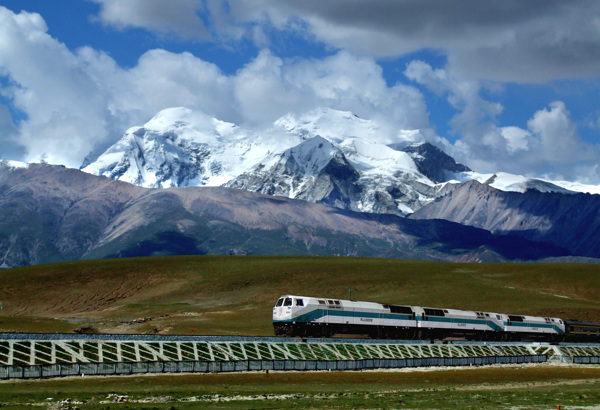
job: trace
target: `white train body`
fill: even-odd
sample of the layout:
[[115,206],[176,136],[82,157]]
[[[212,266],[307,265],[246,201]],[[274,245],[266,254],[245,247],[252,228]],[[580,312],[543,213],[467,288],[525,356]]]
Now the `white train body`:
[[514,340],[535,339],[544,340],[559,339],[565,332],[565,325],[561,319],[511,315],[491,312],[480,312],[412,306],[406,306],[291,295],[283,295],[277,302],[273,310],[273,322],[276,335],[311,336],[327,337],[336,334],[366,334],[372,337],[393,338],[433,338],[460,337],[469,339],[502,340]]

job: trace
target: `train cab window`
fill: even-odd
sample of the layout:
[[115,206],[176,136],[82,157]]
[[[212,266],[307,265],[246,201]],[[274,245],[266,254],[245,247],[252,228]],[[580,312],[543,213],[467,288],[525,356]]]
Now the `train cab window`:
[[563,322],[561,319],[560,320],[559,318],[559,322],[562,326]]
[[487,317],[489,317],[491,316],[487,313],[485,313],[486,318]]
[[501,320],[501,316],[497,314],[496,316],[497,320]]
[[295,305],[298,306],[304,306],[304,304],[303,299],[295,299]]
[[412,308],[408,306],[388,305],[389,308],[391,313],[398,313],[407,314],[409,315],[413,313]]
[[276,306],[277,307],[281,307],[283,304],[284,299],[282,298],[281,298],[277,301]]
[[292,299],[290,298],[286,298],[284,302],[284,306],[292,306]]

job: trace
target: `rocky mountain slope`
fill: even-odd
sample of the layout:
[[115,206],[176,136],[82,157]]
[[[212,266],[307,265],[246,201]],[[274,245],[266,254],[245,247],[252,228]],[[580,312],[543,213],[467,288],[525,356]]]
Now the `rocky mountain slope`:
[[425,206],[410,216],[414,219],[443,219],[488,230],[493,233],[518,235],[531,240],[548,242],[567,249],[573,255],[600,258],[600,196],[580,193],[567,195],[557,192],[541,192],[535,189],[528,190],[523,193],[515,192],[504,192],[476,181],[470,181],[457,187],[446,195]]
[[409,215],[450,190],[458,183],[475,180],[504,191],[524,192],[529,189],[547,192],[600,191],[599,187],[590,187],[563,181],[557,182],[534,179],[500,172],[493,174],[480,174],[457,162],[441,150],[427,142],[419,130],[394,130],[374,120],[360,118],[349,112],[321,108],[306,113],[285,115],[266,128],[251,130],[210,117],[203,113],[179,107],[162,110],[146,124],[130,128],[121,139],[94,161],[85,166],[84,171],[144,187],[161,188],[196,186],[227,186],[259,193],[305,200],[354,211],[376,213],[388,213],[404,216]]
[[305,200],[356,211],[407,215],[435,198],[443,183],[470,169],[459,164],[425,141],[418,131],[390,131],[374,121],[359,118],[351,113],[322,108],[302,115],[287,115],[274,122],[271,127],[261,130],[248,130],[184,108],[172,108],[163,111],[143,126],[130,128],[121,139],[95,161],[85,167],[83,171],[147,187],[226,186],[262,193]]
[[3,268],[76,259],[175,254],[279,254],[342,255],[460,261],[480,261],[533,260],[545,257],[568,255],[564,249],[515,237],[495,236],[486,231],[449,222],[412,220],[396,216],[352,212],[318,204],[221,187],[199,187],[164,189],[148,189],[63,167],[38,164],[17,168],[3,160],[0,164],[0,264]]

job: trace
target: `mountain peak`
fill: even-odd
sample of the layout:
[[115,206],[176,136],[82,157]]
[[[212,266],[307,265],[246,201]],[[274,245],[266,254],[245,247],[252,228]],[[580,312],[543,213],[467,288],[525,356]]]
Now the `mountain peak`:
[[[491,177],[475,173],[423,139],[421,131],[392,129],[385,121],[361,118],[349,111],[319,108],[300,114],[286,114],[267,128],[251,130],[184,107],[172,107],[161,111],[143,125],[130,128],[122,138],[83,170],[96,175],[101,175],[145,187],[221,186],[226,185],[258,192],[326,203],[361,212],[409,214],[448,190],[445,183],[475,179],[482,182]],[[503,184],[504,189],[523,191],[530,189],[558,191],[559,187],[545,181],[523,178],[522,182]],[[504,174],[497,174],[493,186],[502,189],[497,181],[509,181]]]

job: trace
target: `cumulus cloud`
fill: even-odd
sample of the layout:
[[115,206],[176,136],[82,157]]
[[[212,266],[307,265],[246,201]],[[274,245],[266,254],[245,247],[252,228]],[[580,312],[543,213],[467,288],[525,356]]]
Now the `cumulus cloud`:
[[506,149],[509,154],[513,154],[519,151],[527,151],[529,148],[529,143],[528,141],[531,137],[531,133],[519,127],[510,126],[500,128],[500,132],[502,136],[506,142]]
[[[101,5],[99,19],[106,24],[121,28],[138,27],[162,34],[172,33],[182,37],[206,39],[210,37],[237,40],[248,38],[256,42],[260,48],[269,44],[269,31],[291,32],[358,55],[373,57],[394,57],[425,49],[435,49],[447,56],[450,70],[458,77],[518,82],[546,82],[554,79],[596,76],[600,67],[600,3],[593,0],[566,2],[558,0],[545,1],[542,6],[535,0],[511,0],[488,2],[473,0],[450,2],[443,0],[372,0],[367,2],[342,0],[282,0],[275,2],[268,0],[232,0],[226,1],[174,0],[167,2],[160,0],[92,0]],[[199,15],[207,16],[211,23],[207,26]]]
[[198,0],[129,0],[125,1],[117,0],[92,0],[102,6],[98,17],[103,24],[113,26],[119,29],[124,29],[132,27],[145,29],[163,34],[172,34],[184,38],[205,40],[210,39],[210,35],[198,12],[203,9],[202,2]]
[[[44,156],[48,162],[78,167],[90,151],[105,148],[116,140],[130,126],[143,124],[162,109],[174,106],[186,106],[227,121],[243,124],[263,125],[290,111],[299,112],[320,106],[353,111],[358,115],[368,118],[379,116],[396,129],[428,127],[428,119],[423,96],[415,87],[399,84],[387,86],[381,68],[373,59],[343,52],[321,59],[282,59],[265,50],[232,75],[226,75],[215,65],[186,52],[176,53],[158,49],[144,53],[133,68],[122,68],[107,54],[89,47],[83,47],[73,52],[48,34],[44,20],[38,14],[23,12],[16,14],[0,6],[0,26],[4,28],[0,41],[0,74],[10,86],[4,88],[4,95],[26,116],[17,126],[18,140],[12,139],[14,149],[26,150],[23,160],[35,161]],[[8,129],[8,122],[4,121],[3,129]]]
[[538,110],[527,123],[527,129],[514,126],[498,126],[497,118],[502,112],[504,107],[500,103],[487,100],[480,95],[486,84],[476,81],[459,79],[452,75],[445,69],[435,69],[423,61],[413,61],[406,66],[405,75],[410,79],[426,87],[441,97],[445,97],[450,105],[457,110],[457,114],[450,120],[450,125],[459,138],[449,149],[456,158],[481,172],[505,171],[533,176],[545,174],[550,174],[562,178],[578,178],[577,172],[600,161],[600,153],[597,146],[584,142],[577,131],[577,124],[572,120],[571,115],[564,103],[560,101],[551,102],[549,107]]
[[511,0],[491,2],[472,0],[453,2],[442,0],[386,0],[358,1],[336,0],[323,1],[317,0],[285,0],[274,2],[266,0],[229,0],[229,9],[232,19],[226,21],[228,27],[235,23],[242,27],[249,24],[264,26],[267,22],[279,30],[293,30],[334,47],[373,57],[393,57],[425,49],[439,50],[447,56],[450,70],[459,77],[507,81],[542,82],[560,78],[576,78],[596,76],[600,67],[600,3],[593,0],[567,2],[556,0],[546,1],[542,4],[532,0]]
[[541,154],[546,160],[561,163],[572,163],[576,161],[584,161],[594,159],[595,155],[594,151],[581,140],[577,131],[577,125],[572,121],[571,116],[564,103],[560,101],[556,101],[550,104],[549,109],[538,110],[528,122],[528,127],[532,132],[541,150]]
[[82,151],[82,141],[105,138],[106,124],[106,103],[97,83],[89,76],[80,60],[62,44],[53,39],[46,33],[47,29],[45,22],[39,14],[22,12],[17,15],[0,6],[0,25],[2,32],[0,39],[0,71],[9,81],[3,92],[12,102],[16,108],[26,114],[27,118],[19,124],[19,143],[27,148],[32,155],[37,156],[58,150],[59,145],[62,152],[70,152],[72,156],[85,155],[85,147]]
[[[582,141],[565,103],[556,101],[532,114],[526,128],[497,125],[504,107],[492,98],[499,83],[482,79],[510,81],[543,81],[555,78],[598,75],[598,28],[592,17],[596,3],[547,2],[542,9],[530,1],[488,3],[484,8],[477,2],[450,3],[427,0],[416,2],[374,0],[370,3],[332,0],[327,2],[253,1],[238,0],[229,2],[182,0],[167,4],[156,0],[119,2],[115,0],[93,0],[101,6],[98,17],[104,24],[120,28],[139,27],[161,34],[204,40],[209,38],[238,40],[247,37],[264,46],[275,30],[295,32],[343,49],[323,58],[282,58],[265,48],[233,74],[226,74],[216,65],[186,52],[178,53],[157,49],[145,52],[133,67],[123,68],[108,54],[87,46],[73,51],[48,34],[46,23],[39,14],[23,12],[16,14],[0,6],[0,92],[13,108],[25,115],[14,123],[8,109],[0,104],[0,155],[34,161],[46,155],[47,161],[77,167],[91,150],[102,150],[115,141],[129,126],[141,125],[162,109],[173,106],[185,106],[234,123],[262,126],[289,112],[301,112],[320,106],[351,111],[362,117],[380,120],[385,130],[425,129],[422,134],[474,169],[484,172],[501,170],[532,175],[550,172],[573,178],[576,172],[594,172],[593,165],[600,157],[596,147]],[[423,61],[411,61],[404,73],[411,83],[387,84],[376,56],[394,56],[426,47],[441,50],[447,57],[447,65],[438,69]],[[452,144],[431,131],[424,97],[414,83],[447,100],[457,113],[449,123],[458,140]],[[197,16],[203,7],[210,11],[210,26]],[[548,29],[562,15],[564,22]],[[583,17],[578,25],[571,22],[578,16]],[[574,52],[572,61],[561,61]],[[582,4],[591,7],[584,14]]]
[[359,58],[346,52],[342,52],[322,59],[301,59],[283,60],[264,50],[260,55],[237,73],[235,80],[236,97],[246,118],[253,121],[272,121],[276,118],[291,111],[304,111],[320,106],[350,111],[364,118],[378,118],[382,121],[393,123],[396,127],[405,129],[424,128],[429,126],[425,103],[422,95],[416,88],[401,84],[397,84],[390,87],[385,82],[381,68],[370,58]]

